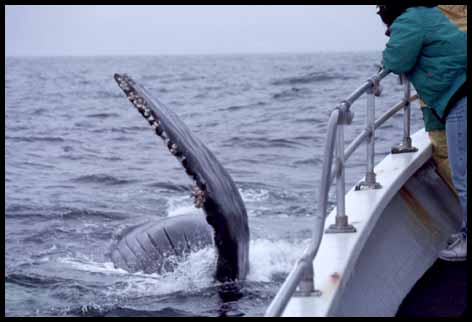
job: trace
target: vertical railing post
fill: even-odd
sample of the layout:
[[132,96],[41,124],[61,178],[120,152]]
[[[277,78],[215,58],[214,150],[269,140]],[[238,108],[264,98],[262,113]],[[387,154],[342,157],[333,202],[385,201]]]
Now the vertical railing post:
[[376,180],[376,175],[374,171],[375,159],[374,161],[375,153],[375,94],[378,90],[379,82],[378,78],[374,77],[371,80],[372,86],[366,93],[367,97],[366,112],[366,129],[368,133],[368,136],[366,144],[366,154],[367,156],[365,181],[361,182],[357,185],[356,184],[355,190],[372,189],[378,189],[382,187]]
[[336,163],[338,165],[334,168],[338,169],[336,176],[336,216],[335,223],[327,228],[325,233],[351,233],[356,232],[356,228],[349,224],[348,218],[346,214],[346,191],[344,171],[344,125],[351,124],[353,115],[349,110],[349,106],[347,102],[342,102],[339,108],[340,112],[341,112],[338,121],[336,132]]
[[[311,259],[308,261],[306,261],[304,272],[297,289],[294,294],[295,295],[300,297],[309,296],[320,296],[322,291],[315,289],[315,272],[313,268],[313,260]],[[304,260],[308,260],[305,257]]]
[[345,211],[345,173],[344,160],[345,162],[344,153],[344,126],[347,122],[344,120],[345,116],[342,116],[337,126],[336,139],[336,161],[338,170],[336,174],[336,198],[337,206],[336,211],[335,224],[330,225],[328,229],[326,229],[326,233],[339,233],[356,232],[356,228],[348,223],[348,217]]
[[301,297],[314,296],[320,296],[322,291],[315,289],[314,278],[314,272],[312,260],[309,261],[307,261],[305,266],[303,275],[299,283],[298,287],[294,293],[294,295]]
[[411,89],[410,82],[404,74],[400,74],[400,81],[404,86],[404,98],[403,98],[405,106],[404,107],[403,133],[403,139],[401,144],[392,148],[391,151],[392,154],[401,153],[416,152],[418,149],[412,145],[410,134],[410,101]]
[[298,293],[298,295],[307,296],[311,295],[315,290],[314,279],[314,275],[313,264],[310,262],[306,267],[302,278],[299,284]]

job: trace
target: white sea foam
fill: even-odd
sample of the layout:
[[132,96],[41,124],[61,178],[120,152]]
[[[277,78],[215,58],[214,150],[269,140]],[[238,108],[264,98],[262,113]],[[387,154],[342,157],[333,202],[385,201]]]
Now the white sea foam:
[[[85,257],[72,257],[58,258],[59,262],[73,269],[87,272],[104,274],[110,277],[116,276],[116,283],[120,282],[120,287],[109,287],[103,291],[110,295],[131,297],[164,295],[179,292],[190,292],[215,285],[214,277],[216,253],[214,247],[208,247],[192,253],[184,260],[179,261],[175,269],[171,272],[147,274],[142,272],[131,273],[119,268],[115,268],[112,262],[96,262]],[[250,271],[246,280],[253,282],[271,282],[276,274],[288,274],[294,263],[301,255],[307,244],[307,241],[292,242],[284,241],[271,241],[264,238],[250,241]]]
[[196,214],[200,212],[200,210],[199,210],[194,207],[192,199],[190,195],[186,196],[178,196],[172,197],[167,200],[168,204],[167,214],[170,217],[182,215],[192,214]]
[[250,271],[247,278],[249,281],[266,282],[270,282],[276,274],[280,274],[289,273],[296,260],[301,256],[307,244],[307,241],[290,242],[285,240],[273,241],[265,239],[257,239],[250,242]]
[[214,282],[213,278],[215,262],[215,252],[213,248],[206,248],[197,252],[189,254],[188,258],[178,264],[174,271],[161,274],[156,273],[152,274],[134,273],[129,275],[126,286],[119,292],[129,296],[152,296],[169,294],[177,292],[192,292],[207,287],[212,286]]
[[130,274],[127,271],[120,268],[115,268],[113,262],[96,262],[92,260],[87,258],[77,257],[62,257],[57,259],[58,262],[66,265],[74,269],[82,271],[97,273],[101,273],[109,275],[115,274],[117,275]]
[[213,282],[213,276],[215,261],[215,251],[212,246],[192,253],[184,260],[178,262],[178,264],[172,272],[157,273],[147,274],[141,271],[132,273],[120,268],[115,268],[113,262],[98,262],[82,257],[66,257],[57,259],[58,262],[65,265],[69,268],[86,272],[103,274],[116,279],[116,282],[120,284],[120,287],[109,287],[103,290],[109,295],[132,297],[162,295],[184,291],[188,292],[206,287],[211,286]]

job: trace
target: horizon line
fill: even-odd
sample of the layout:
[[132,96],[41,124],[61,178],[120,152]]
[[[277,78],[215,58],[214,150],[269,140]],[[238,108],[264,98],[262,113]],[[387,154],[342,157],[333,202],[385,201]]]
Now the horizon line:
[[36,58],[59,57],[133,57],[147,57],[170,56],[219,56],[242,55],[272,55],[295,54],[309,54],[332,53],[351,53],[374,52],[381,52],[381,49],[363,49],[359,50],[329,50],[307,51],[284,51],[262,52],[227,52],[205,53],[167,53],[153,54],[145,53],[123,54],[105,54],[101,53],[97,54],[43,54],[35,55],[21,54],[5,55],[5,58]]

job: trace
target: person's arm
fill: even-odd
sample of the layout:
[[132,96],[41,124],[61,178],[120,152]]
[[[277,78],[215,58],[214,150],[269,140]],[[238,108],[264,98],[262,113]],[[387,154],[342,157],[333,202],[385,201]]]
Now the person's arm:
[[408,72],[414,67],[423,44],[423,38],[424,32],[420,21],[415,20],[413,15],[403,14],[395,20],[393,24],[390,27],[390,38],[383,53],[383,64],[385,68],[397,74]]

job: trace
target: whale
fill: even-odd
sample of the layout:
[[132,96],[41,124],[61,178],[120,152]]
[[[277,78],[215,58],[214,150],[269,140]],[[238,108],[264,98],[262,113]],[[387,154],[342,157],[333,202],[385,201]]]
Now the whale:
[[164,141],[164,145],[177,159],[192,183],[191,193],[195,207],[203,210],[204,215],[181,215],[163,218],[144,223],[125,232],[111,250],[111,259],[115,266],[131,272],[141,271],[147,273],[172,271],[180,259],[185,258],[188,254],[210,246],[216,249],[215,278],[221,282],[241,281],[245,279],[249,271],[249,231],[247,213],[243,200],[236,185],[227,170],[223,167],[214,154],[190,129],[179,117],[176,113],[128,75],[115,73],[113,78],[131,103],[146,120],[154,133]]

